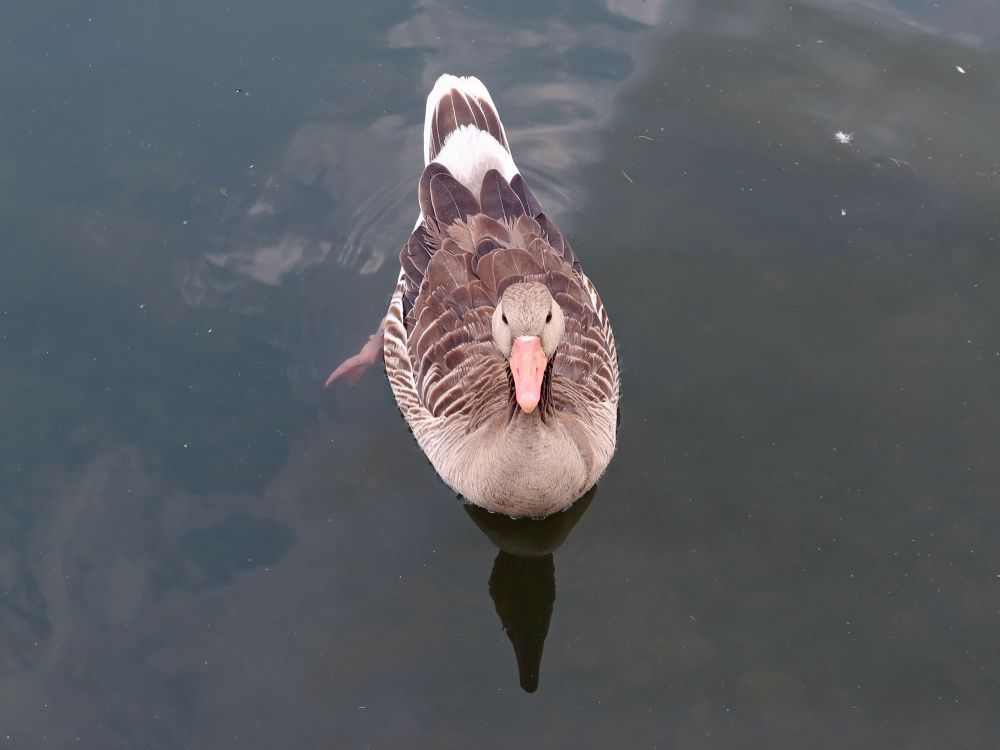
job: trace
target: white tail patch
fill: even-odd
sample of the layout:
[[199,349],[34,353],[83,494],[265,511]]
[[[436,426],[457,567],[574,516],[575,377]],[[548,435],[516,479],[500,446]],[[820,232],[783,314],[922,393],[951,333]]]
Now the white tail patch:
[[497,169],[508,182],[517,174],[518,170],[511,156],[491,134],[468,125],[457,129],[448,137],[443,148],[434,160],[448,168],[454,177],[478,196],[480,192],[484,175],[491,169]]
[[496,169],[509,181],[519,172],[509,152],[505,131],[489,92],[480,80],[474,77],[459,77],[446,74],[439,78],[428,97],[425,112],[424,145],[425,165],[432,161],[444,164],[456,179],[478,196],[483,178],[488,169]]
[[432,160],[430,156],[433,138],[432,125],[435,112],[440,101],[453,90],[462,94],[470,100],[478,100],[491,109],[499,125],[503,140],[506,141],[506,134],[498,115],[497,109],[487,88],[479,79],[473,76],[460,77],[448,74],[444,74],[439,77],[427,98],[425,113],[424,142],[425,167]]

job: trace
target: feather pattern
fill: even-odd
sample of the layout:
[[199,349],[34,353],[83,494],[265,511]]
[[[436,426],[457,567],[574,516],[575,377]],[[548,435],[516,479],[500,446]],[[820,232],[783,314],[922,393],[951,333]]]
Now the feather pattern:
[[525,213],[525,208],[520,198],[495,168],[487,171],[484,177],[480,196],[481,212],[492,218],[507,224],[512,224]]
[[[547,215],[518,172],[511,174],[507,139],[488,92],[477,80],[444,76],[429,97],[425,137],[426,166],[417,185],[422,217],[400,252],[401,271],[386,319],[384,346],[386,369],[395,397],[416,438],[443,479],[472,502],[512,515],[542,516],[565,507],[589,489],[603,472],[614,453],[620,383],[614,337],[603,303],[564,236]],[[514,401],[510,369],[493,336],[493,312],[510,285],[533,281],[544,284],[566,318],[563,335],[548,365],[543,383],[545,410],[533,416],[522,412]],[[480,161],[476,169],[460,168],[458,176],[436,158],[451,147],[449,137],[470,126],[479,129],[492,144],[468,158]]]
[[429,96],[425,125],[425,160],[429,163],[436,159],[451,134],[462,126],[470,126],[490,134],[509,154],[509,147],[503,127],[488,90],[477,79],[442,76]]

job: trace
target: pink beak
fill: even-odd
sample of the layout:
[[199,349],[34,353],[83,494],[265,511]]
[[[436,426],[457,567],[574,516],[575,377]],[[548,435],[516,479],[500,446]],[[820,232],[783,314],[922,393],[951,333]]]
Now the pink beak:
[[520,336],[514,339],[509,362],[515,385],[516,398],[519,405],[525,413],[533,413],[541,397],[541,388],[547,360],[538,337]]

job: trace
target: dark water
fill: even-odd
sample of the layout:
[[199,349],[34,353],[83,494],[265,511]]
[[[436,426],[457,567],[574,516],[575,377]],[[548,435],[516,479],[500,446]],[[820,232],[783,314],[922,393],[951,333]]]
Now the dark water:
[[[5,748],[544,747],[601,748],[995,748],[1000,742],[1000,59],[1000,13],[994,1],[872,3],[609,0],[605,3],[304,3],[10,3],[0,15],[0,220],[4,229],[0,301],[0,746]],[[518,162],[600,286],[616,327],[623,365],[623,417],[619,453],[589,502],[543,526],[520,527],[464,508],[440,483],[409,437],[382,376],[324,393],[322,378],[374,328],[395,279],[394,257],[414,219],[423,99],[437,74],[476,73],[493,89]]]

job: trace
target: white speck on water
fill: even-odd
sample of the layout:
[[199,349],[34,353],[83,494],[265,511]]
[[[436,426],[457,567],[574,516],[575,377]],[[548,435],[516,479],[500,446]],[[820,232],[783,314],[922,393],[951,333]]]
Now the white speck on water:
[[182,225],[185,226],[188,224],[188,220],[186,219],[182,221]]
[[852,130],[852,132],[838,131],[834,133],[834,138],[837,143],[846,145],[852,143],[854,138],[854,134]]
[[183,444],[183,448],[185,448],[185,449],[189,447],[189,445],[190,444],[187,443]]
[[841,210],[841,215],[842,217],[847,215],[847,214],[846,210],[842,209]]
[[966,70],[961,66],[956,65],[956,70],[961,74],[966,74]]

